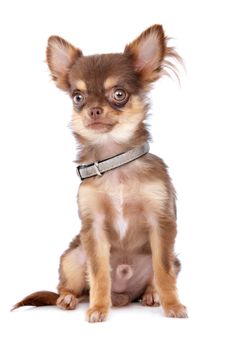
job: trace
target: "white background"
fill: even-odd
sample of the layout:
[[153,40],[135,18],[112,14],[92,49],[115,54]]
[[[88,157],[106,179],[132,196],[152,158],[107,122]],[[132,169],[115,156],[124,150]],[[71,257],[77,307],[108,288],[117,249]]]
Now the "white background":
[[[229,1],[120,1],[105,0],[93,1],[9,1],[1,1],[0,16],[0,97],[0,210],[1,215],[0,244],[0,299],[1,349],[56,349],[62,347],[108,349],[126,348],[189,349],[232,349],[232,239],[232,145],[232,77],[232,12]],[[65,312],[52,307],[36,309],[20,309],[13,313],[8,312],[12,305],[27,294],[42,289],[55,290],[57,286],[59,257],[79,230],[80,224],[77,217],[76,196],[79,183],[73,162],[76,152],[76,146],[68,126],[71,113],[71,102],[65,94],[56,89],[49,76],[45,61],[45,51],[47,39],[52,34],[60,35],[79,47],[87,54],[122,51],[125,45],[153,23],[162,23],[168,36],[175,38],[174,43],[185,62],[187,74],[181,73],[181,87],[167,77],[157,83],[152,93],[153,105],[150,121],[154,142],[151,146],[153,152],[162,157],[168,165],[178,194],[178,216],[179,232],[176,247],[183,265],[179,280],[179,289],[182,302],[188,306],[189,320],[176,320],[163,318],[161,309],[148,308],[132,305],[126,308],[112,310],[107,322],[102,324],[89,324],[84,320],[87,304],[83,304],[75,311]]]

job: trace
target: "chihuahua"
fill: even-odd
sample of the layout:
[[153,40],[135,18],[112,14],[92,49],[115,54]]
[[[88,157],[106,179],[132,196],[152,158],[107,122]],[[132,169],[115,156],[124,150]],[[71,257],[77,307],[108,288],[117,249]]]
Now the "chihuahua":
[[56,86],[69,94],[73,104],[72,130],[79,146],[78,163],[77,172],[81,179],[78,197],[79,216],[82,224],[80,234],[76,236],[60,259],[58,294],[47,291],[33,293],[15,305],[13,309],[26,305],[56,305],[62,309],[71,310],[76,308],[78,304],[85,296],[89,297],[89,307],[86,319],[90,322],[100,322],[105,320],[111,306],[124,306],[136,300],[147,306],[162,306],[165,315],[169,317],[187,318],[186,307],[180,303],[175,282],[181,266],[174,252],[174,246],[176,234],[176,195],[165,164],[159,157],[149,153],[148,143],[150,136],[145,123],[149,108],[147,95],[153,83],[166,73],[167,66],[174,70],[174,65],[169,59],[180,59],[175,50],[167,45],[168,40],[161,25],[153,25],[126,47],[123,53],[119,53],[84,56],[82,51],[58,36],[51,36],[48,41],[47,54],[47,62]]

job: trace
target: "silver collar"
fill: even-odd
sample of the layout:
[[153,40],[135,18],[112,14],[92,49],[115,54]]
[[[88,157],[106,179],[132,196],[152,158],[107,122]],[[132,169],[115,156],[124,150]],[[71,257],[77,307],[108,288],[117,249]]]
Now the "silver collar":
[[113,169],[117,168],[134,160],[140,157],[149,152],[149,145],[150,144],[146,143],[144,144],[139,146],[129,151],[101,161],[97,161],[93,163],[85,165],[81,165],[77,167],[77,173],[79,176],[81,180],[95,176],[101,176],[106,172]]

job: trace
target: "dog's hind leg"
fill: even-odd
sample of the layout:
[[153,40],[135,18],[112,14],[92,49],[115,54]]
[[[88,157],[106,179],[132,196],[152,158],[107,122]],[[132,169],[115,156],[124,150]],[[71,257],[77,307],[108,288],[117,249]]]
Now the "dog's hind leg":
[[152,306],[157,307],[155,306],[160,306],[160,302],[158,293],[156,289],[155,281],[153,278],[150,283],[147,286],[141,298],[140,299],[140,303],[144,306]]
[[59,297],[57,301],[57,306],[63,309],[70,310],[75,309],[78,303],[78,298],[83,296],[87,292],[88,288],[86,280],[86,261],[85,254],[79,240],[78,236],[75,241],[71,243],[70,248],[62,255],[60,263],[60,281],[58,287]]
[[[153,278],[149,284],[147,286],[141,298],[140,299],[140,303],[144,306],[160,306],[160,301],[158,292],[156,287],[155,278]],[[176,276],[179,274],[181,268],[181,264],[178,258],[176,256],[174,259],[174,269]]]

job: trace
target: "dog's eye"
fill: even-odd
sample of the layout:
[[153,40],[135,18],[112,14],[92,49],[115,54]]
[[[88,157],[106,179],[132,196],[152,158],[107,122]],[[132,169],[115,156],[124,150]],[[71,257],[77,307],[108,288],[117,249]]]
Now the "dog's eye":
[[122,88],[118,88],[114,90],[113,89],[113,93],[112,96],[115,101],[121,103],[127,100],[128,96],[125,90],[121,89]]
[[81,92],[77,92],[73,97],[73,100],[75,104],[79,106],[83,104],[85,102],[85,98],[84,96]]

